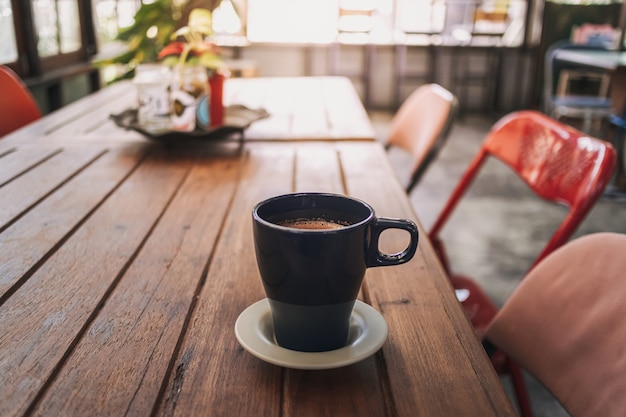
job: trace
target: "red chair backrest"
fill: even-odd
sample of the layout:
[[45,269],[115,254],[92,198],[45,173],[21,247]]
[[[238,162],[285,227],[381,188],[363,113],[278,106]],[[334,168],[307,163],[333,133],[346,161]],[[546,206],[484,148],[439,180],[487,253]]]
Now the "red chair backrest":
[[452,211],[477,174],[488,157],[494,157],[508,165],[539,196],[548,201],[563,204],[569,208],[569,212],[535,261],[533,266],[551,252],[565,243],[571,236],[597,200],[610,180],[616,164],[616,153],[610,143],[589,136],[573,128],[536,111],[521,111],[512,113],[502,118],[494,125],[436,221],[430,233],[431,240],[439,242],[438,235]]
[[0,137],[1,137],[41,117],[41,113],[37,104],[30,93],[27,88],[17,75],[8,67],[0,65]]

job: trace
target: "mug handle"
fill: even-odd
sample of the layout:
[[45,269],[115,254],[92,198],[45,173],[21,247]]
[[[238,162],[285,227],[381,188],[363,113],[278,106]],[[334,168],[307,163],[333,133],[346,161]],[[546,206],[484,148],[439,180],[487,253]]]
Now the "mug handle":
[[[379,218],[375,218],[371,225],[371,239],[367,259],[367,267],[372,267],[393,265],[397,265],[405,263],[412,259],[416,251],[418,244],[419,236],[417,227],[415,223],[409,220],[401,219]],[[406,230],[410,235],[410,241],[408,246],[403,250],[395,254],[387,254],[380,251],[378,246],[380,234],[386,229],[399,229]]]

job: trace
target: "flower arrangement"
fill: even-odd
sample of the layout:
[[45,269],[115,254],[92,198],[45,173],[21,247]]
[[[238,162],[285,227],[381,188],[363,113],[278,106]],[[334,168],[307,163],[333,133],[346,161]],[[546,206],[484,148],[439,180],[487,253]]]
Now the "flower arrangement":
[[182,5],[175,4],[172,0],[156,0],[150,3],[143,3],[135,15],[133,24],[120,30],[115,39],[121,49],[119,53],[112,55],[106,54],[96,57],[93,62],[95,66],[104,70],[104,78],[108,85],[122,80],[134,78],[136,69],[140,64],[157,62],[157,56],[165,46],[169,43],[184,10]]
[[[191,11],[189,15],[188,24],[175,31],[172,36],[173,41],[164,47],[158,55],[158,59],[162,61],[164,65],[172,66],[193,65],[199,65],[211,69],[216,70],[223,67],[223,61],[219,53],[218,47],[206,39],[213,35],[212,22],[212,14],[208,9],[196,8]],[[185,41],[177,41],[178,37],[183,37]]]

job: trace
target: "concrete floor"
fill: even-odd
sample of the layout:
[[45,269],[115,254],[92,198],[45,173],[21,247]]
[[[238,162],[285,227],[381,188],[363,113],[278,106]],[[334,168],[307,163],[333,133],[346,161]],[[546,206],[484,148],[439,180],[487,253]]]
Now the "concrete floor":
[[[442,232],[453,270],[467,274],[475,278],[487,292],[497,305],[501,305],[509,296],[532,262],[559,224],[566,212],[564,207],[553,205],[537,198],[518,177],[511,173],[508,167],[495,160],[487,163],[450,219]],[[496,120],[472,116],[466,116],[456,122],[446,145],[412,193],[410,199],[424,228],[429,230],[457,182],[478,149],[488,130]],[[576,232],[575,236],[603,231],[626,233],[626,198],[619,200],[602,197],[597,203]],[[531,377],[527,376],[535,417],[559,417],[568,415],[544,388]],[[392,149],[389,154],[394,169],[402,182],[408,179],[410,159],[403,151]],[[374,112],[370,116],[380,141],[386,137],[391,113]],[[504,386],[510,392],[508,381],[503,379]]]

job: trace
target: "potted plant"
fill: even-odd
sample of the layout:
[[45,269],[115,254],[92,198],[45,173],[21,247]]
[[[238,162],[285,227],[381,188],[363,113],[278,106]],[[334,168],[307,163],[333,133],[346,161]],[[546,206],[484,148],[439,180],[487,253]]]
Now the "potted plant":
[[159,53],[172,41],[173,34],[189,20],[192,9],[203,8],[211,12],[217,7],[221,0],[190,0],[186,1],[174,0],[155,0],[154,2],[142,5],[135,15],[133,24],[120,30],[115,39],[125,44],[125,49],[120,53],[114,56],[105,58],[97,58],[93,63],[98,67],[102,68],[113,65],[120,69],[119,74],[110,81],[112,83],[120,80],[133,78],[135,69],[139,64],[157,62]]
[[[204,88],[199,88],[198,84],[190,84],[188,91],[191,98],[178,94],[178,101],[174,102],[174,119],[184,113],[191,114],[193,104],[191,97],[195,100],[204,92],[209,93],[210,98],[207,115],[202,114],[201,120],[206,119],[204,127],[216,127],[223,123],[224,113],[222,95],[224,78],[228,73],[225,68],[217,46],[210,42],[209,37],[213,34],[212,25],[212,14],[209,8],[201,7],[205,5],[214,8],[219,4],[219,0],[193,0],[183,3],[172,0],[157,0],[152,3],[143,5],[136,14],[134,24],[120,31],[117,38],[127,44],[127,50],[116,56],[94,62],[98,66],[116,65],[122,68],[121,74],[111,81],[134,78],[136,68],[143,63],[160,62],[164,65],[172,67],[175,81],[180,85],[180,77],[186,73],[195,74],[204,80]],[[191,130],[191,124],[187,122],[185,128],[180,120],[181,130]],[[195,65],[204,68],[204,76],[201,70],[191,70]]]
[[[223,62],[219,54],[217,46],[206,39],[213,35],[212,22],[212,14],[208,9],[196,8],[190,12],[187,25],[181,27],[172,34],[171,38],[175,40],[167,44],[158,54],[158,59],[166,65],[173,66],[196,65],[200,65],[212,70],[217,70],[223,66]],[[176,40],[182,37],[182,40]]]

